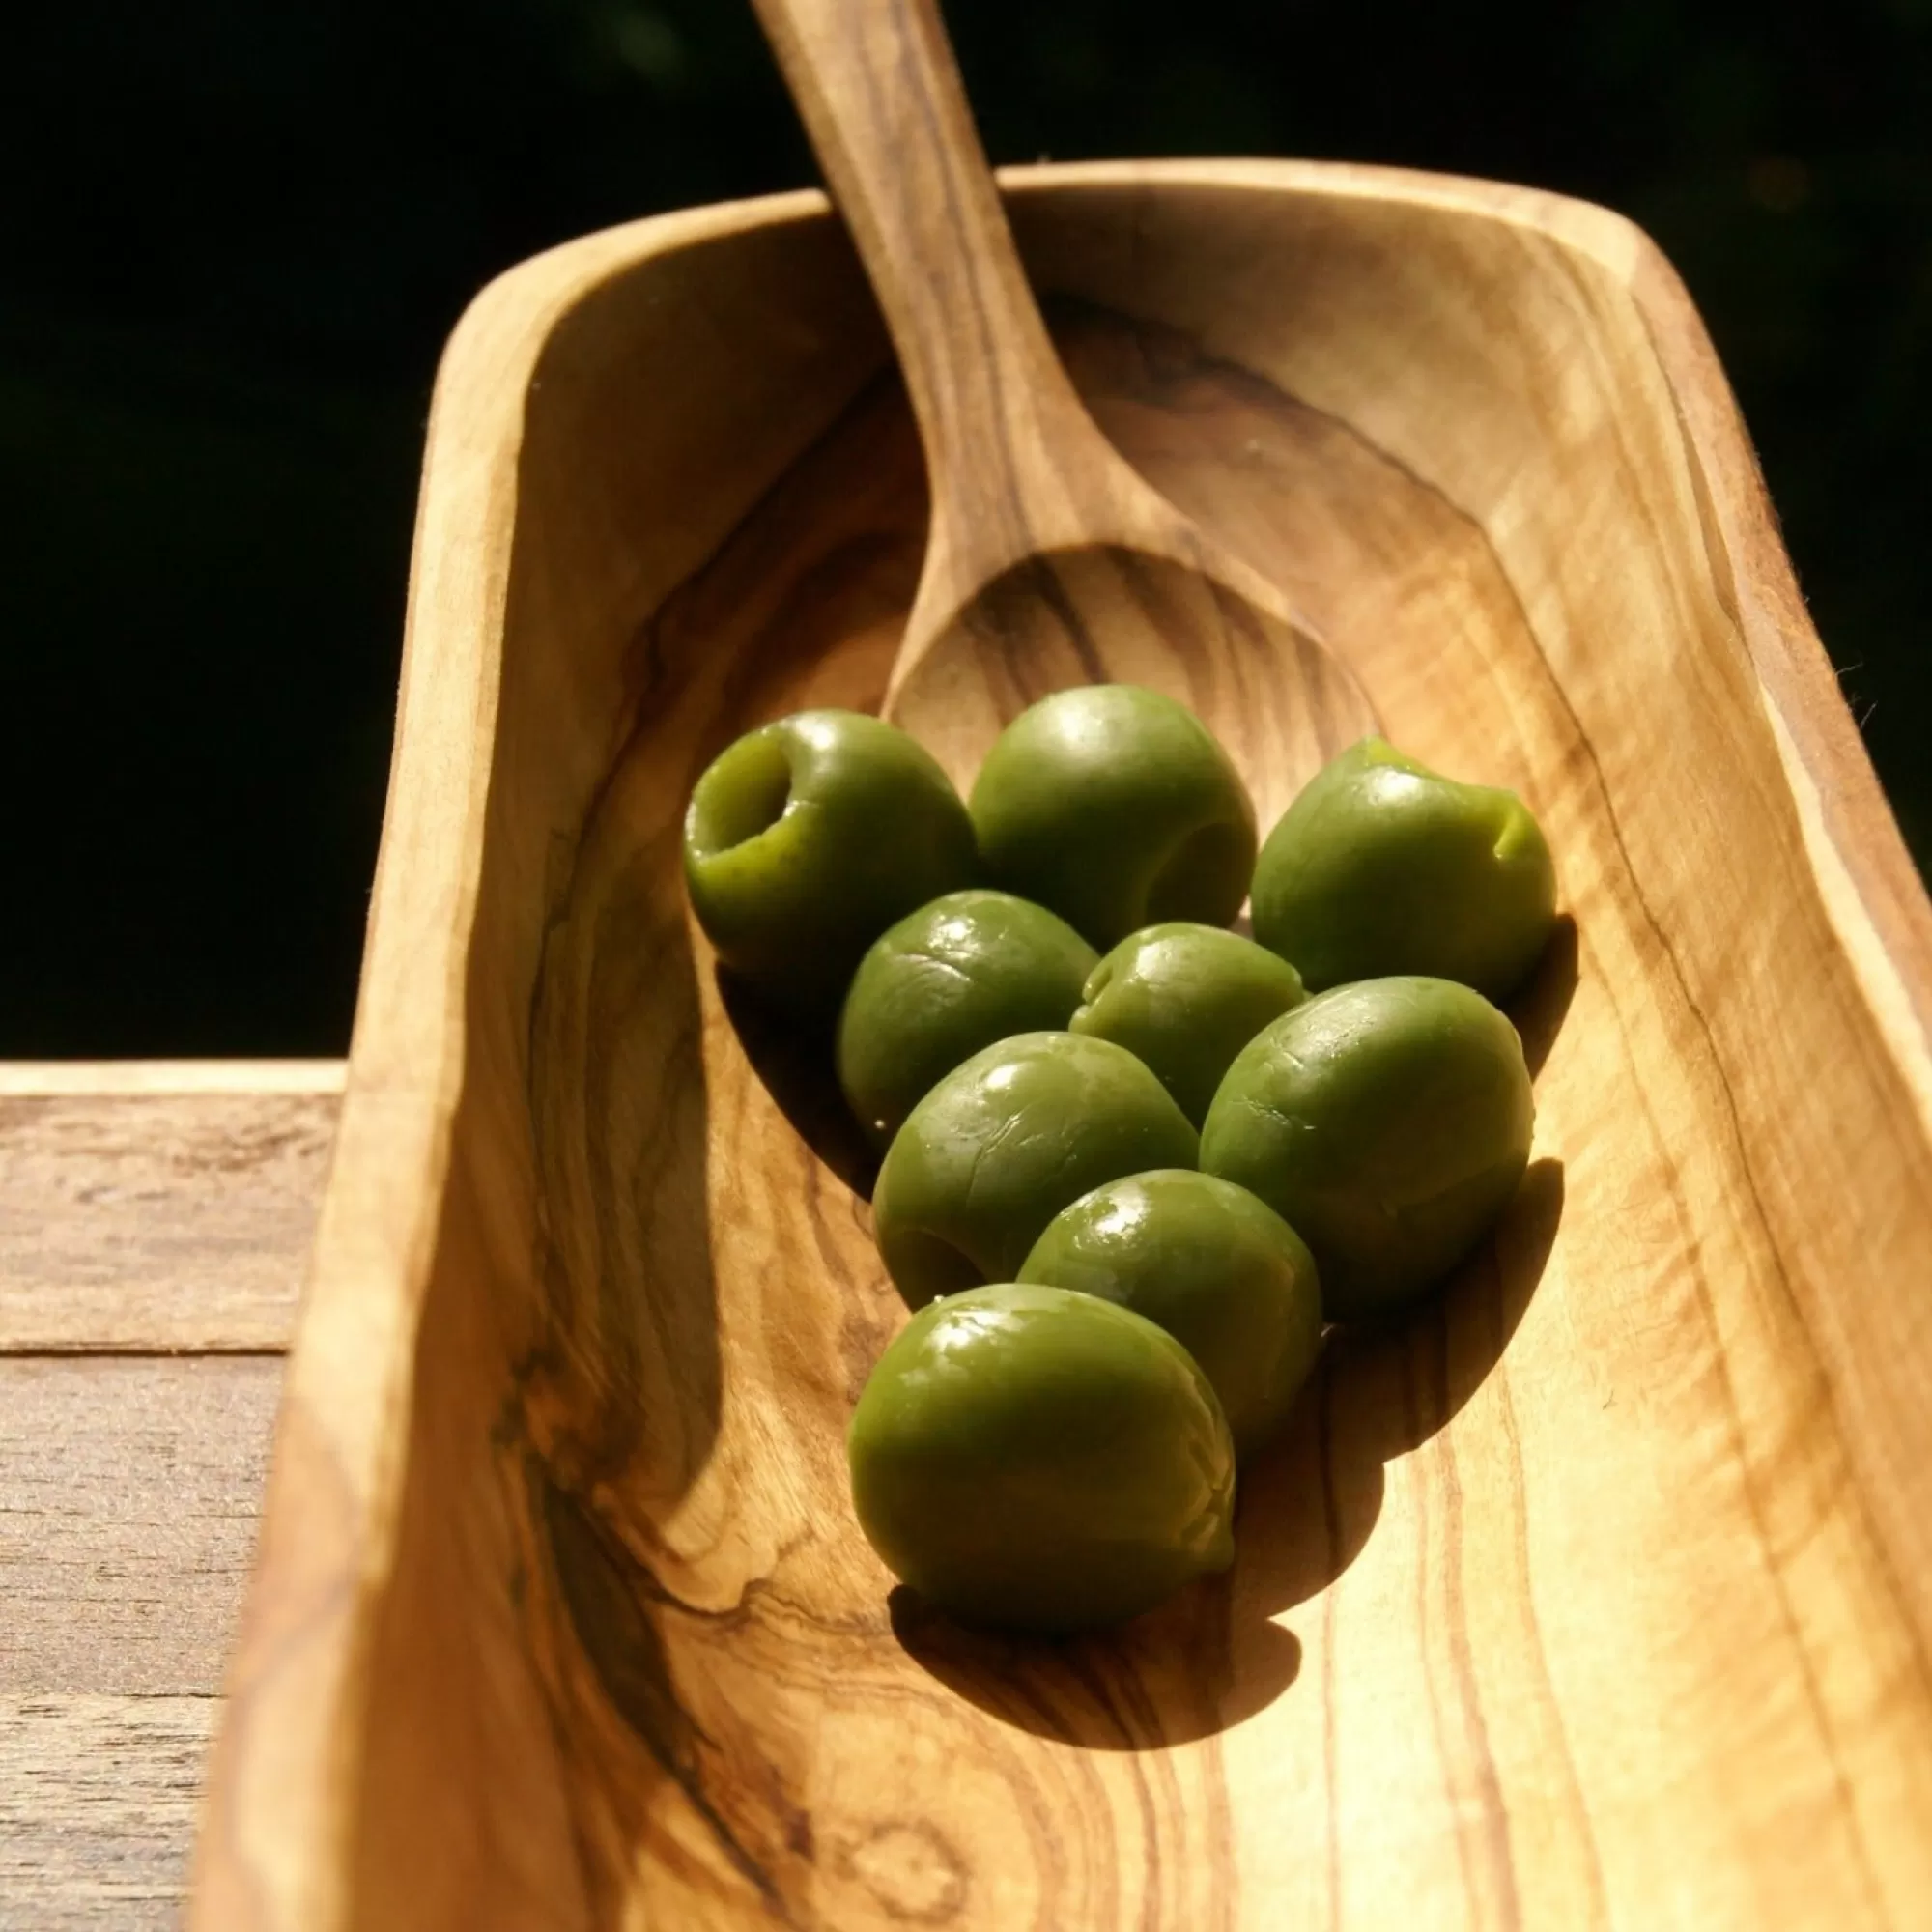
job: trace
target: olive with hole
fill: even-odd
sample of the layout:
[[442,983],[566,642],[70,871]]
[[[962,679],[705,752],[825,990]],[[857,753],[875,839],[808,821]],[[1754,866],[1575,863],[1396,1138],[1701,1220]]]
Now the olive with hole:
[[1187,1349],[1216,1391],[1239,1455],[1251,1454],[1278,1430],[1314,1366],[1321,1345],[1322,1319],[1316,1264],[1305,1243],[1280,1216],[1248,1190],[1206,1173],[1166,1169],[1103,1184],[1064,1209],[1047,1227],[1018,1272],[1021,1282],[1048,1284],[1102,1297],[1150,1319]]
[[1154,1071],[1197,1127],[1233,1059],[1262,1028],[1299,1003],[1305,994],[1296,969],[1266,949],[1224,928],[1176,922],[1150,926],[1129,936],[1099,961],[1083,988],[1083,1002],[1070,1020],[1070,1030],[1113,1040],[1136,1054]]
[[1383,1314],[1415,1299],[1472,1250],[1515,1192],[1527,1163],[1533,1120],[1531,1085],[1520,1038],[1508,1018],[1480,994],[1457,981],[1406,975],[1354,982],[1314,997],[1266,1028],[1234,1062],[1208,1112],[1202,1135],[1200,1168],[1258,1194],[1295,1230],[1316,1257],[1326,1317],[1345,1321]]
[[837,1065],[841,1088],[855,1115],[877,1146],[890,1140],[915,1103],[943,1076],[980,1049],[1017,1034],[1065,1028],[1096,959],[1094,950],[1065,923],[1045,909],[1003,892],[979,889],[945,895],[896,923],[875,941],[859,966],[841,1009],[837,1041]]
[[986,1047],[945,1076],[914,1106],[887,1151],[873,1194],[873,1227],[886,1268],[907,1305],[917,1309],[935,1297],[990,1282],[1010,1282],[1043,1229],[1063,1208],[1104,1181],[1150,1169],[1196,1165],[1197,1132],[1153,1074],[1135,1056],[1110,1042],[1063,1032],[1034,1032]]
[[795,714],[738,738],[706,769],[693,791],[684,827],[684,865],[689,901],[724,965],[770,997],[798,1009],[835,1009],[866,950],[892,923],[942,894],[975,883],[979,868],[971,822],[964,805],[933,758],[907,734],[876,719],[849,711],[823,708]]
[[1103,950],[1148,923],[1178,919],[1224,925],[1237,914],[1249,891],[1258,833],[1251,799],[1226,753],[1193,712],[1167,696],[1134,685],[1109,684],[1065,690],[1037,702],[1007,726],[984,760],[971,793],[972,815],[990,882],[1050,908]]
[[1433,772],[1378,738],[1356,744],[1324,767],[1296,797],[1265,840],[1254,875],[1252,916],[1256,940],[1294,964],[1311,991],[1368,978],[1411,974],[1455,980],[1500,1000],[1520,985],[1541,954],[1554,922],[1555,875],[1549,849],[1536,819],[1513,791],[1459,781]]
[[967,1622],[1046,1634],[1115,1625],[1150,1608],[1189,1580],[1231,1564],[1235,1461],[1228,1425],[1209,1382],[1186,1350],[1151,1321],[1111,1302],[1055,1287],[984,1285],[929,1305],[893,1341],[872,1372],[849,1424],[848,1452],[854,1508],[867,1537],[891,1572],[933,1605]]

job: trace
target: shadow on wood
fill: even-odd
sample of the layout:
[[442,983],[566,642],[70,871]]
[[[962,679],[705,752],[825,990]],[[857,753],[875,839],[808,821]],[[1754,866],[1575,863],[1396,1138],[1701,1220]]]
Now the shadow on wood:
[[868,1202],[881,1161],[844,1099],[836,1069],[836,1022],[806,1023],[764,1003],[722,968],[716,974],[720,999],[747,1059],[794,1131],[842,1182]]
[[1414,1450],[1455,1417],[1497,1363],[1528,1306],[1555,1240],[1564,1197],[1561,1163],[1545,1158],[1533,1164],[1493,1236],[1427,1303],[1377,1330],[1331,1330],[1317,1370],[1282,1435],[1243,1468],[1236,1520],[1238,1558],[1231,1573],[1196,1583],[1172,1603],[1117,1631],[1068,1639],[1035,1639],[970,1630],[928,1608],[903,1585],[891,1595],[893,1631],[909,1655],[950,1690],[1021,1729],[1088,1748],[1140,1750],[1186,1743],[1243,1721],[1291,1689],[1300,1668],[1301,1644],[1272,1619],[1326,1590],[1361,1552],[1381,1510],[1384,1464]]
[[[793,1126],[809,1110],[734,1026],[679,889],[678,822],[702,763],[736,732],[810,702],[877,706],[918,580],[927,509],[916,439],[849,247],[816,196],[695,212],[577,242],[515,270],[466,317],[439,383],[417,540],[397,755],[350,1071],[202,1835],[194,1923],[220,1932],[602,1932],[625,1924],[1009,1932],[1612,1924],[1904,1926],[1932,1889],[1932,1319],[1909,1287],[1932,1274],[1932,920],[1790,579],[1727,389],[1680,288],[1628,223],[1552,196],[1350,168],[1192,161],[1019,173],[1009,197],[1033,279],[1087,304],[1060,346],[1103,432],[1159,492],[1283,590],[1360,679],[1392,740],[1441,770],[1519,789],[1548,831],[1574,928],[1516,1006],[1537,1074],[1537,1166],[1494,1249],[1405,1327],[1341,1339],[1283,1443],[1248,1474],[1236,1573],[1113,1639],[1010,1666],[908,1613],[850,1516],[843,1439],[854,1398],[903,1313],[871,1245],[867,1207]],[[1193,695],[1272,816],[1292,785],[1239,684],[1211,679]]]
[[1575,917],[1560,912],[1543,954],[1525,985],[1509,1001],[1507,1009],[1521,1038],[1525,1059],[1532,1076],[1540,1072],[1551,1050],[1577,990],[1579,952]]
[[639,861],[668,838],[657,815],[664,775],[634,756],[619,765],[588,824],[559,907],[546,930],[530,1036],[530,1117],[540,1192],[537,1261],[542,1326],[517,1370],[526,1432],[569,1488],[585,1492],[617,1485],[650,1517],[674,1507],[709,1459],[718,1434],[722,1394],[719,1312],[705,1172],[709,1105],[701,1069],[699,993],[682,902],[664,863]]

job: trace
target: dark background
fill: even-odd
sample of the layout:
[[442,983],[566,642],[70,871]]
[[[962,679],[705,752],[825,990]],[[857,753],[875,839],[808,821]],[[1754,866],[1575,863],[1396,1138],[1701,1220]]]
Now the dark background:
[[[647,212],[800,184],[813,171],[744,0],[70,0],[15,23],[0,87],[0,1056],[336,1052],[345,1045],[382,808],[421,434],[438,349],[470,295],[497,270],[556,241]],[[1242,153],[1376,159],[1533,183],[1611,204],[1647,226],[1687,276],[1743,401],[1812,610],[1921,866],[1932,856],[1932,549],[1920,455],[1932,424],[1932,0],[1786,6],[1659,0],[1489,8],[1235,0],[953,0],[952,28],[995,158]]]

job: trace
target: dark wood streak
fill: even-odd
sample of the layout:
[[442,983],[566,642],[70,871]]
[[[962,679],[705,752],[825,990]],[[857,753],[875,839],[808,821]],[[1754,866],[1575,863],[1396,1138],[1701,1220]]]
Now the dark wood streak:
[[793,1923],[774,1878],[734,1833],[706,1790],[699,1759],[699,1747],[715,1747],[715,1743],[692,1718],[677,1694],[662,1640],[653,1622],[641,1613],[641,1601],[649,1597],[638,1565],[588,1511],[538,1472],[537,1479],[558,1585],[578,1636],[613,1708],[685,1797],[732,1866],[753,1885],[781,1923]]
[[[559,1766],[576,1773],[577,1788],[565,1809],[566,1830],[581,1896],[606,1918],[622,1909],[621,1882],[598,1831],[598,1797],[611,1775],[574,1710],[572,1660],[582,1657],[582,1647],[569,1625],[538,1498],[545,1479],[541,1458],[528,1443],[521,1399],[513,1414],[500,1416],[493,1441],[498,1473],[512,1490],[520,1486],[526,1506],[515,1519],[518,1567],[528,1580],[519,1605],[532,1642],[533,1657],[550,1740]],[[568,1640],[559,1646],[554,1640],[569,1632]]]
[[[1027,567],[1029,583],[1063,629],[1084,678],[1091,682],[1105,681],[1107,674],[1104,660],[1077,600],[1069,595],[1057,559],[1049,557],[1036,558]],[[1023,660],[1012,665],[1011,675],[1025,690]],[[1045,692],[1034,691],[1034,696],[1044,696]]]

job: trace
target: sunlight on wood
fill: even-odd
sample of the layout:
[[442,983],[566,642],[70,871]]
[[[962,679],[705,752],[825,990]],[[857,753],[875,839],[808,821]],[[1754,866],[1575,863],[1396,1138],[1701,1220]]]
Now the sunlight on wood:
[[[896,1317],[810,1056],[734,1028],[681,904],[677,827],[691,781],[737,730],[806,702],[878,703],[918,580],[927,516],[916,438],[848,246],[812,194],[689,213],[587,238],[514,270],[472,306],[444,359],[416,542],[398,750],[354,1052],[197,1865],[197,1927],[1022,1927],[1899,1926],[1932,1894],[1932,921],[1798,598],[1726,387],[1675,278],[1633,228],[1599,210],[1499,187],[1318,165],[1198,162],[1030,170],[1008,177],[1018,237],[1088,406],[1135,469],[1310,616],[1405,749],[1450,772],[1520,788],[1551,835],[1569,922],[1517,1012],[1539,1075],[1533,1170],[1494,1241],[1408,1328],[1335,1347],[1285,1439],[1245,1484],[1237,1569],[1117,1636],[1054,1647],[968,1637],[896,1594],[849,1518],[840,1438],[851,1400]],[[1193,688],[1272,810],[1283,801],[1264,680]]]

